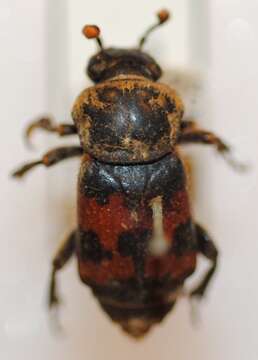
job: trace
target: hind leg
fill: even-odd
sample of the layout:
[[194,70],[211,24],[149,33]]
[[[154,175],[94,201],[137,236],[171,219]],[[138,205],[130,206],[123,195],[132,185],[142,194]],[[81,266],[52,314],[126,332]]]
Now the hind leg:
[[48,297],[48,304],[49,308],[50,308],[56,305],[59,305],[59,298],[57,294],[56,283],[56,278],[57,272],[61,270],[72,256],[74,252],[75,248],[75,244],[76,236],[77,231],[75,229],[69,236],[62,244],[60,248],[57,252],[53,260],[52,265],[52,270],[49,288]]
[[200,297],[200,298],[204,296],[208,286],[216,270],[217,266],[218,251],[217,250],[212,240],[205,230],[200,226],[201,225],[196,224],[196,231],[198,247],[198,251],[202,254],[208,259],[211,260],[212,264],[210,268],[203,278],[200,283],[190,294],[190,296],[195,297]]

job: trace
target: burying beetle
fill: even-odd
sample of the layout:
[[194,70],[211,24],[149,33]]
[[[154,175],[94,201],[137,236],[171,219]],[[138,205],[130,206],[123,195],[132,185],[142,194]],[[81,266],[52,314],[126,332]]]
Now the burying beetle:
[[196,143],[213,145],[222,154],[229,153],[229,147],[212,133],[198,128],[194,122],[183,120],[184,109],[182,101],[175,90],[164,84],[157,82],[162,73],[160,66],[142,48],[149,34],[169,19],[169,13],[165,10],[158,12],[158,22],[148,29],[136,49],[103,48],[100,31],[96,25],[85,26],[83,32],[86,37],[96,39],[100,48],[99,52],[90,59],[87,70],[95,85],[83,91],[77,99],[72,110],[73,125],[66,124],[56,125],[48,118],[33,122],[27,129],[27,138],[38,128],[63,136],[79,134],[80,146],[60,147],[47,152],[40,160],[26,164],[14,173],[14,177],[21,177],[28,171],[38,165],[51,166],[69,157],[82,156],[78,185],[78,226],[65,241],[54,258],[49,293],[49,307],[57,306],[59,302],[56,287],[56,275],[75,253],[77,257],[81,281],[90,287],[105,312],[129,334],[134,337],[140,337],[147,333],[151,326],[160,322],[174,306],[186,279],[195,271],[197,255],[202,254],[211,261],[211,266],[198,286],[190,293],[189,297],[202,297],[216,269],[218,252],[212,240],[203,228],[192,219],[185,173],[177,148],[179,144]]

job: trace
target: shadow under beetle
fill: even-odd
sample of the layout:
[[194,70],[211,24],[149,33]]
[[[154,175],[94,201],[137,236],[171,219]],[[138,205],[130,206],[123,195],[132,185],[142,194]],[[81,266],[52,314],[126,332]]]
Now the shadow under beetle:
[[198,286],[190,293],[189,297],[202,297],[216,269],[218,253],[214,244],[204,229],[192,219],[185,173],[177,148],[181,144],[194,143],[211,144],[222,154],[229,153],[229,148],[219,138],[210,132],[199,129],[195,122],[183,120],[184,108],[181,100],[176,91],[164,84],[157,82],[162,72],[160,67],[151,56],[141,50],[150,32],[169,19],[169,13],[164,9],[158,13],[158,20],[143,36],[138,47],[133,49],[103,48],[99,29],[96,25],[85,26],[83,32],[86,37],[96,39],[100,48],[99,52],[90,59],[87,70],[95,85],[83,91],[77,99],[72,110],[73,125],[66,124],[56,125],[48,118],[41,119],[31,124],[26,131],[27,138],[38,128],[63,136],[78,134],[81,146],[60,147],[47,152],[41,160],[29,163],[17,170],[13,175],[18,178],[37,165],[51,166],[65,159],[75,156],[82,157],[78,185],[78,226],[63,244],[54,258],[49,292],[49,307],[57,305],[56,275],[75,253],[78,261],[80,279],[91,288],[103,310],[128,333],[134,337],[143,336],[154,324],[159,323],[174,306],[186,279],[195,271],[197,255],[202,254],[211,261],[211,266]]

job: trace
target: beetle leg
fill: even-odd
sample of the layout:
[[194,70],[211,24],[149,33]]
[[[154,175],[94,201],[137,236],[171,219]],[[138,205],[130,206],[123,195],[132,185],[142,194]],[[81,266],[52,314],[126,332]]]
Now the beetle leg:
[[55,256],[52,263],[52,270],[49,288],[48,297],[48,304],[49,308],[59,304],[59,299],[57,294],[56,283],[56,278],[57,272],[61,270],[72,256],[74,252],[77,231],[75,229],[70,235],[62,244]]
[[181,130],[183,133],[183,131],[191,129],[192,131],[192,129],[196,129],[197,125],[195,121],[194,120],[190,120],[191,119],[187,120],[183,120],[180,125]]
[[25,138],[28,142],[36,129],[41,129],[50,132],[56,133],[60,136],[62,136],[73,135],[77,133],[77,130],[74,124],[61,124],[57,125],[49,118],[42,118],[38,120],[31,123],[25,130]]
[[194,143],[205,144],[214,145],[217,149],[220,153],[229,152],[230,149],[228,145],[224,143],[221,139],[211,132],[205,131],[206,130],[201,130],[195,127],[194,123],[190,125],[192,126],[187,126],[182,128],[182,131],[179,137],[178,142],[179,143]]
[[181,125],[181,133],[179,136],[178,143],[183,144],[192,143],[214,145],[219,153],[222,154],[227,163],[235,170],[240,172],[248,170],[248,165],[240,162],[232,157],[230,151],[230,147],[225,143],[221,139],[211,132],[206,131],[198,129],[196,123],[193,121],[183,121]]
[[81,147],[79,146],[71,146],[67,147],[62,147],[54,149],[48,152],[39,160],[25,164],[14,172],[12,176],[20,178],[21,177],[26,173],[33,168],[38,165],[43,165],[47,167],[51,166],[63,160],[73,157],[82,155],[83,151]]
[[203,297],[205,294],[207,288],[215,272],[217,267],[217,264],[218,252],[213,242],[207,233],[200,225],[196,224],[196,232],[199,252],[205,256],[207,258],[212,261],[212,265],[200,283],[190,294],[190,296]]

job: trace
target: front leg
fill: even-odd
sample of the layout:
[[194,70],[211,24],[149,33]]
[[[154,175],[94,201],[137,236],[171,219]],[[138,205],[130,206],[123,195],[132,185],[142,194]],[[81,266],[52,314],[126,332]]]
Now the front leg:
[[248,170],[248,165],[240,162],[233,157],[232,156],[230,147],[221,139],[217,136],[211,132],[205,130],[199,129],[195,121],[190,120],[188,121],[183,121],[181,124],[181,132],[178,139],[178,144],[189,144],[193,143],[200,144],[206,144],[215,146],[216,150],[220,153],[231,167],[235,170],[241,172]]
[[28,141],[31,137],[35,130],[40,129],[49,132],[55,133],[59,135],[60,136],[65,136],[77,134],[77,130],[74,124],[56,124],[49,118],[41,118],[29,124],[25,130],[25,139]]
[[79,156],[83,154],[83,149],[79,146],[70,146],[68,147],[62,147],[54,149],[46,153],[42,158],[42,159],[31,162],[24,165],[18,169],[14,172],[13,172],[12,176],[19,178],[29,171],[33,168],[39,165],[43,165],[47,167],[49,167],[61,161],[72,157]]
[[179,144],[196,143],[203,144],[207,144],[215,146],[217,150],[221,153],[229,152],[230,150],[229,146],[224,142],[217,136],[211,132],[205,130],[199,129],[194,121],[183,121],[181,125],[181,133],[179,137],[178,142]]

